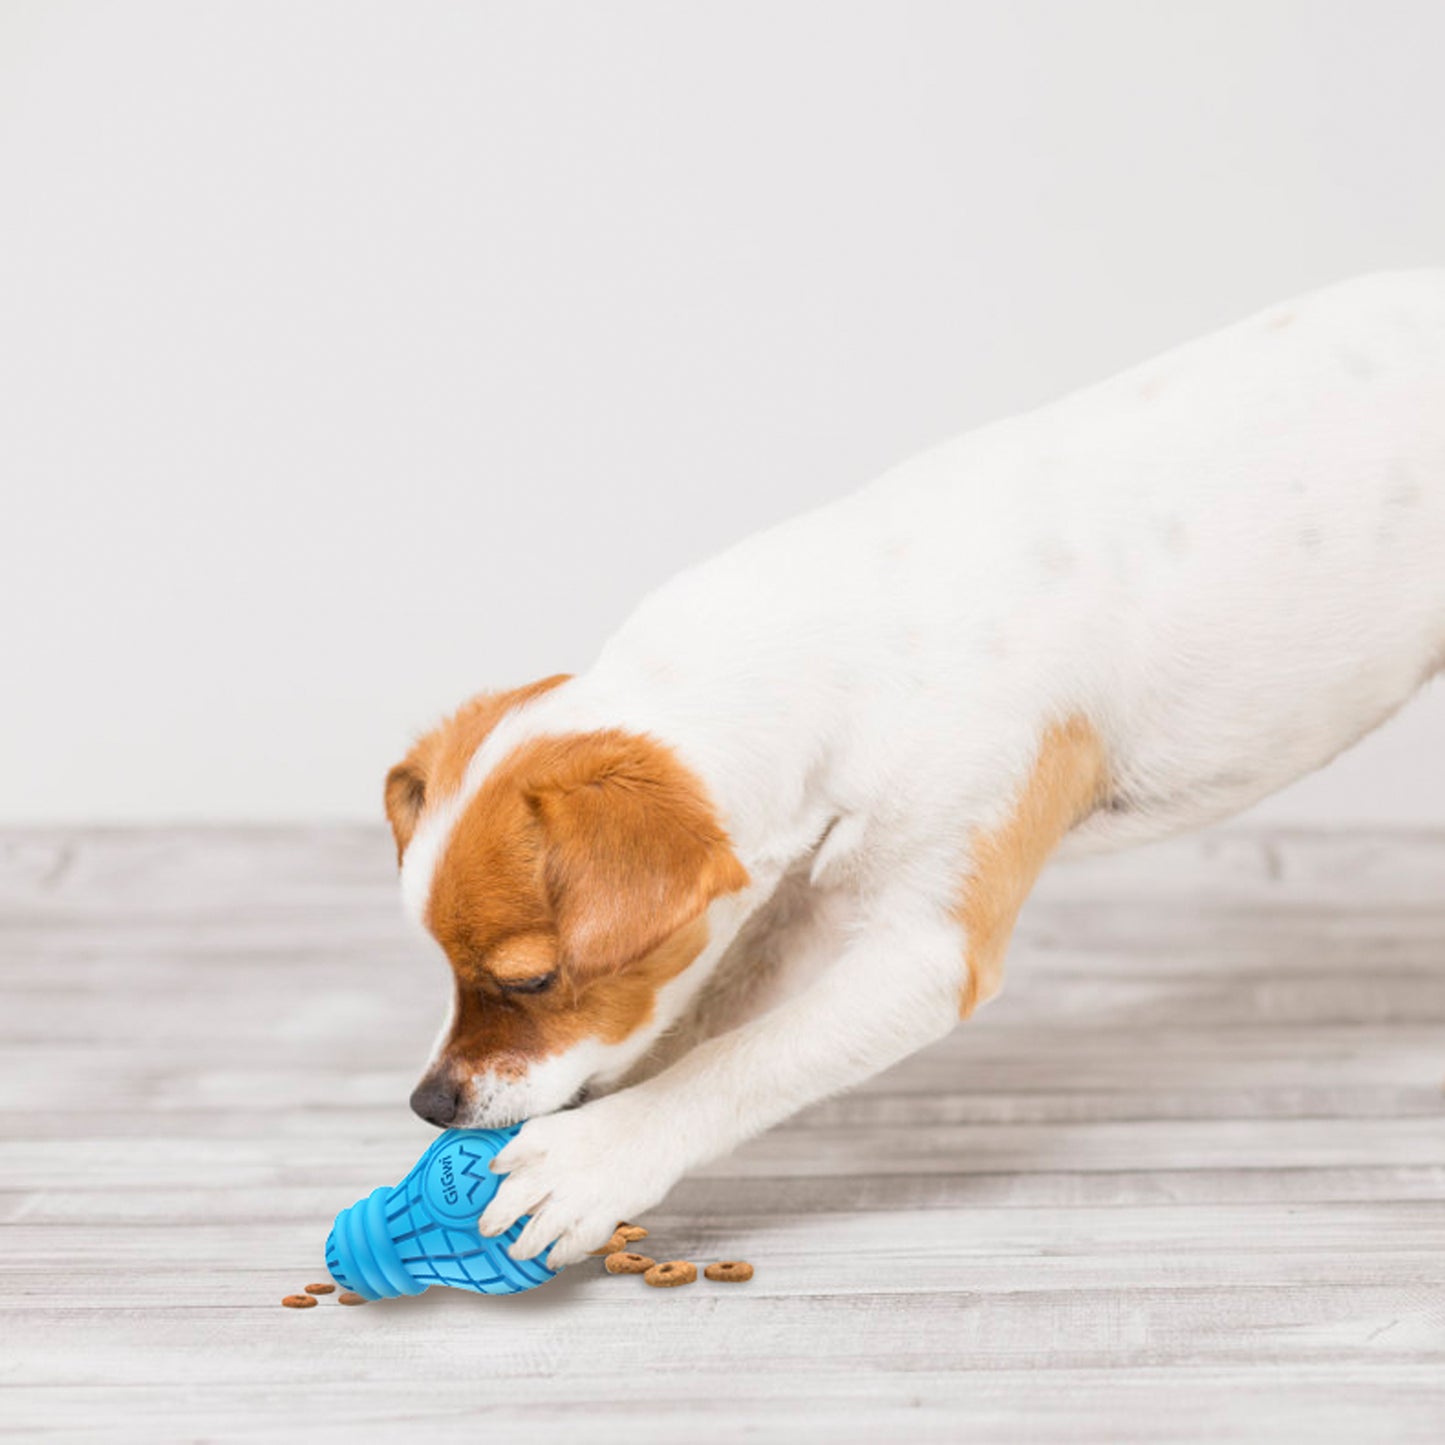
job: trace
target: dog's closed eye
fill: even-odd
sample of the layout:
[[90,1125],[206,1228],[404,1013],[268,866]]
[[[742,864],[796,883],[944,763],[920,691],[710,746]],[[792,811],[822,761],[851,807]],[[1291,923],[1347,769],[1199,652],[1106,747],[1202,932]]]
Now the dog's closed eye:
[[555,969],[547,973],[524,979],[497,979],[499,987],[503,993],[513,995],[532,995],[544,993],[555,984],[559,972]]

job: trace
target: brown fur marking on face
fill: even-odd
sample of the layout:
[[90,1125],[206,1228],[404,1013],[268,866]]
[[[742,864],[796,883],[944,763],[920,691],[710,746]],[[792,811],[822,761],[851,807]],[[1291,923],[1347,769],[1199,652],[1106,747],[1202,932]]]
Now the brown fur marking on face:
[[385,808],[395,836],[399,862],[425,808],[459,789],[473,755],[497,724],[510,711],[569,680],[569,674],[557,674],[511,690],[480,694],[468,701],[417,741],[405,758],[388,773],[384,789]]
[[563,980],[548,994],[513,996],[461,984],[452,1029],[441,1056],[460,1082],[481,1071],[512,1082],[523,1077],[533,1062],[563,1052],[589,1037],[611,1045],[622,1041],[652,1018],[657,991],[694,961],[707,945],[707,920],[700,916],[659,947],[620,973],[576,989]]
[[965,931],[967,977],[961,993],[960,1014],[966,1019],[979,1003],[988,1001],[1001,986],[1004,955],[1019,911],[1043,865],[1065,834],[1098,806],[1107,789],[1108,773],[1104,748],[1093,726],[1083,717],[1073,717],[1046,732],[1032,770],[1007,820],[992,832],[976,833],[971,841],[969,871],[954,915]]
[[[616,1044],[651,1019],[658,990],[695,960],[707,942],[706,908],[712,900],[749,882],[701,784],[665,746],[649,738],[609,730],[535,739],[520,746],[490,773],[460,816],[433,878],[427,923],[451,961],[460,988],[456,1023],[443,1054],[464,1071],[516,1072],[520,1063],[552,1055],[589,1036]],[[533,978],[557,970],[555,985],[538,994],[508,995],[498,982]]]

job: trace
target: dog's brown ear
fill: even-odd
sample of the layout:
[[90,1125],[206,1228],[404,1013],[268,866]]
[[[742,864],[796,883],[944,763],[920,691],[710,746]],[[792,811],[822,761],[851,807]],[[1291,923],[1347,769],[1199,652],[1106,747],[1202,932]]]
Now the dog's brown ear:
[[386,778],[384,789],[385,810],[395,838],[399,865],[406,847],[411,840],[426,800],[426,779],[419,762],[409,757],[391,769]]
[[714,898],[746,887],[748,876],[735,854],[700,781],[665,747],[649,738],[610,731],[556,739],[547,744],[527,796],[541,827],[543,880],[561,946],[561,962],[573,978],[583,980],[611,974],[650,952],[702,913]]
[[569,680],[569,674],[555,674],[515,689],[478,694],[419,738],[405,759],[388,773],[384,790],[385,808],[395,836],[399,862],[415,831],[420,815],[429,800],[435,802],[456,792],[462,786],[472,757],[500,720],[514,707],[528,702]]

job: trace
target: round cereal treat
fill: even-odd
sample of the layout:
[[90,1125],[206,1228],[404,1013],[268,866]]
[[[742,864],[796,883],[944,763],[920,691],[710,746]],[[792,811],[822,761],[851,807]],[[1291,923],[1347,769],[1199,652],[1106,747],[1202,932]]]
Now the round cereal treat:
[[676,1260],[655,1264],[644,1273],[644,1280],[648,1285],[661,1288],[673,1287],[689,1284],[695,1281],[697,1277],[696,1266],[690,1262],[682,1260]]
[[703,1273],[708,1280],[724,1282],[745,1282],[753,1278],[754,1270],[750,1263],[743,1261],[722,1261],[708,1265]]
[[335,1289],[335,1285],[329,1282],[307,1283],[304,1287],[306,1293],[313,1296],[326,1295],[333,1293]]
[[283,1297],[282,1304],[288,1308],[299,1309],[314,1307],[318,1302],[312,1295],[304,1294],[294,1294]]
[[645,1227],[629,1224],[620,1224],[617,1229],[615,1236],[628,1243],[633,1243],[647,1237],[649,1232]]
[[653,1268],[655,1261],[650,1257],[636,1253],[624,1251],[617,1251],[608,1255],[604,1262],[606,1270],[613,1274],[644,1274]]
[[628,1240],[624,1238],[620,1227],[605,1244],[590,1252],[594,1255],[605,1256],[625,1250]]
[[364,1296],[358,1293],[351,1291],[346,1291],[338,1294],[338,1302],[343,1305],[351,1306],[364,1304],[367,1302]]

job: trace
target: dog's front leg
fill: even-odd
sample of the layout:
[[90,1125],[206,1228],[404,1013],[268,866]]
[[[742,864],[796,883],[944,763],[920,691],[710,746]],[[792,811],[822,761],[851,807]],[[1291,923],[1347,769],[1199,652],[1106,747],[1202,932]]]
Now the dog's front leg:
[[661,1073],[642,1083],[568,1112],[532,1119],[493,1165],[510,1172],[480,1220],[483,1233],[499,1234],[527,1212],[533,1216],[511,1252],[528,1259],[556,1240],[548,1259],[554,1266],[573,1262],[608,1239],[616,1223],[657,1203],[685,1171],[726,1152],[811,1103],[864,1080],[946,1034],[958,1018],[964,969],[958,927],[943,913],[903,926],[892,924],[865,930],[807,991],[730,1032],[705,1042]]
[[698,1045],[655,1077],[575,1110],[531,1120],[495,1163],[510,1172],[482,1217],[484,1233],[500,1233],[529,1211],[533,1218],[511,1251],[518,1258],[533,1257],[555,1239],[549,1261],[567,1264],[607,1239],[616,1221],[656,1204],[686,1170],[725,1152],[805,1106],[869,1077],[936,1039],[997,989],[1014,920],[1044,861],[1069,829],[1089,814],[1103,796],[1107,774],[1102,745],[1086,721],[1073,718],[1046,731],[1028,770],[1017,778],[987,824],[972,829],[959,894],[949,903],[898,891],[872,900],[835,962],[805,991],[728,1032]]

